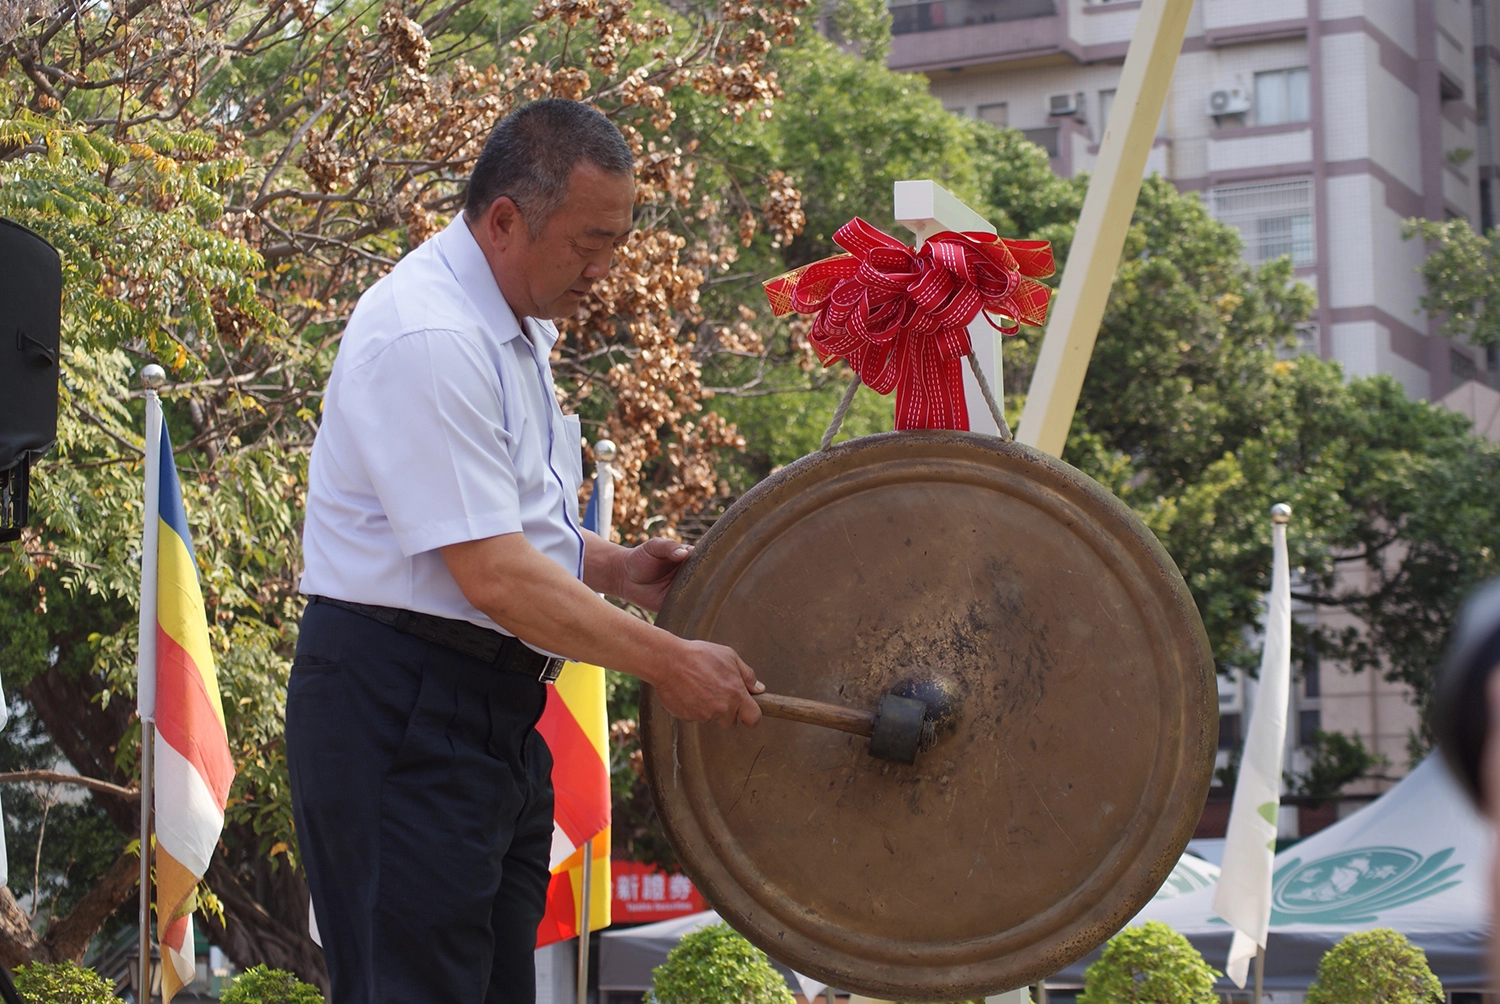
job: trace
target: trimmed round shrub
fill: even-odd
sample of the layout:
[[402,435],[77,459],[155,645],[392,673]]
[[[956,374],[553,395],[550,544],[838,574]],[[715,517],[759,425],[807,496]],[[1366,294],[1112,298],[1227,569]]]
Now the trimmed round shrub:
[[1317,977],[1308,990],[1307,1004],[1440,1004],[1445,998],[1440,982],[1430,969],[1424,952],[1391,928],[1349,933],[1324,955],[1319,965]]
[[1127,928],[1109,940],[1099,960],[1086,969],[1084,993],[1078,998],[1079,1004],[1217,1004],[1219,999],[1213,990],[1217,973],[1185,937],[1163,923],[1151,920],[1143,926]]
[[259,965],[248,970],[237,978],[221,997],[221,1004],[324,1004],[324,997],[317,987],[302,981],[291,973]]
[[120,1004],[114,993],[114,982],[72,962],[51,964],[36,963],[22,966],[15,971],[14,983],[22,1000],[32,1004]]
[[688,934],[669,953],[666,961],[653,971],[653,984],[648,1000],[653,1004],[794,1004],[794,998],[782,976],[772,967],[766,955],[725,924],[719,923]]

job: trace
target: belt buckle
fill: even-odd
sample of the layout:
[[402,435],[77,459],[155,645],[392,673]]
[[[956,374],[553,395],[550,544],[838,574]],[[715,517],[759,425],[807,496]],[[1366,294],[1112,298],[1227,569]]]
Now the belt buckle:
[[539,681],[548,684],[554,684],[566,662],[563,658],[549,657],[545,662],[542,670],[538,677]]

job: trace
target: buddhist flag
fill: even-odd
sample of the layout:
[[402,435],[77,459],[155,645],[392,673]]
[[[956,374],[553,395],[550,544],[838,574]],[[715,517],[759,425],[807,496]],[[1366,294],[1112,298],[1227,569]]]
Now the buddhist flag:
[[[600,667],[569,662],[548,692],[546,706],[537,726],[553,755],[554,827],[550,866],[552,873],[545,914],[538,931],[537,947],[579,936],[582,914],[584,855],[592,856],[589,897],[589,930],[598,930],[610,923],[610,894],[611,798],[608,767],[608,724],[604,670]],[[598,528],[598,480],[583,525],[590,530]]]
[[1239,988],[1245,985],[1250,962],[1267,943],[1282,772],[1290,689],[1291,605],[1285,513],[1273,510],[1273,569],[1259,682],[1236,782],[1218,883],[1213,900],[1213,910],[1235,930],[1225,971]]
[[[148,514],[147,548],[142,586],[142,628],[154,592],[154,630],[144,630],[141,661],[140,700],[143,721],[155,719],[154,778],[156,913],[162,960],[162,991],[164,1003],[195,978],[195,950],[191,914],[196,907],[196,887],[206,871],[223,826],[225,806],[234,773],[200,585],[168,432],[156,415],[148,423]],[[153,459],[150,441],[153,424],[159,431],[159,443]],[[149,562],[151,537],[155,537],[154,569]],[[152,393],[147,406],[158,406]]]

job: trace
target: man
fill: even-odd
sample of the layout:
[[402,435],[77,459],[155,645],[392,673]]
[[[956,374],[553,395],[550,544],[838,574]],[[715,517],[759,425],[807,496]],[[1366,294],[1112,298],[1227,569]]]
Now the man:
[[498,123],[473,170],[462,217],[403,260],[361,297],[344,334],[311,458],[301,591],[309,595],[288,693],[287,746],[297,830],[336,1004],[534,1004],[533,946],[544,905],[552,826],[551,757],[535,729],[555,655],[608,666],[650,682],[670,712],[685,720],[756,724],[755,675],[728,647],[675,638],[598,598],[601,591],[656,610],[689,549],[661,539],[627,550],[578,528],[577,493],[582,479],[580,425],[558,409],[547,359],[558,334],[549,319],[571,315],[631,231],[634,194],[631,152],[614,126],[585,104],[547,99],[523,107]]

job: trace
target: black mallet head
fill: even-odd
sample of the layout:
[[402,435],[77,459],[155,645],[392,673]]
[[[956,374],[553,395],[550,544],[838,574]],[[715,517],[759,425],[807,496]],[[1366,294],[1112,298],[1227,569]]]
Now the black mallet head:
[[923,701],[887,693],[881,699],[871,735],[869,751],[873,757],[908,765],[914,764],[917,753],[930,747],[934,742],[933,726],[927,717],[928,707]]

